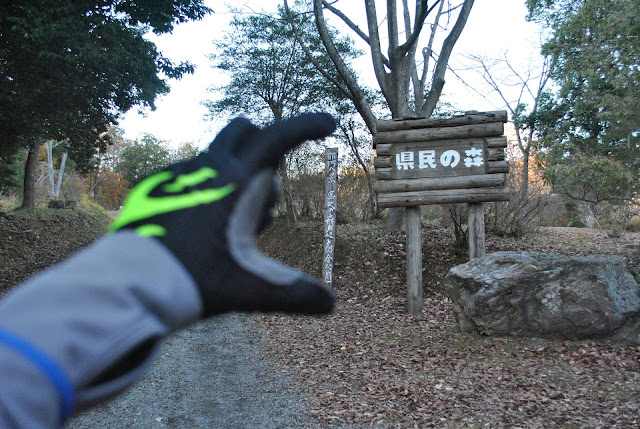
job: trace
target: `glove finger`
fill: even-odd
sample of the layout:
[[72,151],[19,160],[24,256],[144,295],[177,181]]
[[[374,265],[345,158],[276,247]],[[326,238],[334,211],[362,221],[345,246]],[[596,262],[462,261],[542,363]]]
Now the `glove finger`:
[[275,123],[263,129],[256,137],[260,140],[259,144],[253,144],[245,150],[241,157],[246,160],[250,171],[256,171],[266,168],[277,168],[279,160],[286,152],[307,140],[314,140],[329,136],[336,129],[336,123],[332,116],[326,113],[312,113],[301,115],[287,120]]
[[314,315],[329,314],[333,310],[335,302],[335,294],[321,283],[307,276],[301,275],[293,283],[285,285],[276,285],[262,278],[255,276],[251,273],[245,271],[233,280],[238,285],[233,292],[233,296],[222,300],[229,303],[228,310],[246,312],[279,312]]
[[242,150],[241,144],[255,141],[254,137],[260,130],[247,119],[242,117],[239,117],[232,120],[228,125],[224,127],[209,146],[208,152],[215,156],[219,157],[220,153],[235,154],[237,157]]
[[230,255],[241,271],[236,275],[241,278],[235,281],[238,305],[242,304],[244,311],[281,311],[299,313],[326,313],[331,311],[335,298],[333,292],[318,282],[287,266],[263,255],[256,247],[254,238],[262,223],[269,204],[270,192],[273,188],[273,170],[264,170],[254,175],[238,199],[231,213],[226,234]]

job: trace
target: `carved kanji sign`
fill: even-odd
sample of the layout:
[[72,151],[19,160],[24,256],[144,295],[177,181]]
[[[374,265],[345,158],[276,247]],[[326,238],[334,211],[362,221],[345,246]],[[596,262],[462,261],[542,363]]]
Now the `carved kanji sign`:
[[409,119],[378,122],[378,132],[375,137],[377,156],[374,161],[378,179],[376,190],[379,194],[378,200],[381,207],[404,206],[459,202],[476,202],[509,200],[509,191],[505,186],[508,166],[504,158],[506,139],[503,135],[506,112],[473,113],[448,119]]

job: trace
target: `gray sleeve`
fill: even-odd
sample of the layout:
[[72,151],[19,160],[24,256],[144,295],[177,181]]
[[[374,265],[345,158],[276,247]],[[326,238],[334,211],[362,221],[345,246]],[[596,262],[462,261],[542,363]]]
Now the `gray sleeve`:
[[160,340],[171,332],[199,319],[202,312],[202,302],[196,285],[177,259],[156,240],[137,236],[134,232],[120,232],[112,236],[106,237],[64,262],[32,278],[15,289],[0,302],[0,427],[24,427],[32,428],[61,427],[71,412],[113,396],[142,376],[149,366]]

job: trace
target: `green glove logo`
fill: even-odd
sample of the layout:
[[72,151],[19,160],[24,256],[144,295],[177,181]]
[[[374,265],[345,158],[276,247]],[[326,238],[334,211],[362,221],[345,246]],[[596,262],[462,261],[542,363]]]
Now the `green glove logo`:
[[[109,229],[109,234],[131,223],[140,221],[157,215],[194,207],[204,204],[209,204],[224,198],[235,190],[235,186],[231,183],[219,188],[196,190],[184,194],[149,197],[150,192],[164,182],[170,181],[174,177],[174,173],[170,171],[163,171],[142,180],[138,185],[134,187],[126,198],[122,212]],[[217,177],[217,171],[208,167],[203,167],[196,171],[178,176],[174,181],[163,186],[162,190],[168,194],[176,194],[183,191],[187,187],[199,185],[207,180]],[[136,232],[143,236],[162,236],[166,234],[166,229],[160,225],[146,224],[137,228]]]

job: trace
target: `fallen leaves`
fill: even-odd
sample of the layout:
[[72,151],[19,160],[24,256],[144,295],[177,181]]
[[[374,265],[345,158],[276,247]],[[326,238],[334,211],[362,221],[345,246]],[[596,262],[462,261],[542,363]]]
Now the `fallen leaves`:
[[[297,390],[305,397],[311,414],[323,425],[359,425],[393,427],[613,427],[634,427],[640,423],[637,405],[640,399],[640,347],[587,341],[580,342],[470,336],[458,332],[450,301],[428,285],[423,312],[417,316],[407,315],[405,308],[403,236],[397,233],[387,234],[380,229],[348,230],[338,228],[338,235],[342,243],[336,286],[340,300],[335,313],[327,318],[309,318],[290,316],[257,316],[265,348],[291,377]],[[447,271],[456,260],[446,234],[430,230],[423,251],[436,261],[428,269],[433,280]],[[286,262],[300,265],[310,263],[282,253]],[[307,260],[310,251],[299,247],[296,253]],[[372,276],[373,266],[379,272]]]
[[0,296],[15,285],[38,272],[62,260],[92,242],[104,233],[108,225],[103,223],[104,219],[99,220],[79,210],[68,210],[37,210],[33,212],[0,213],[0,272]]

